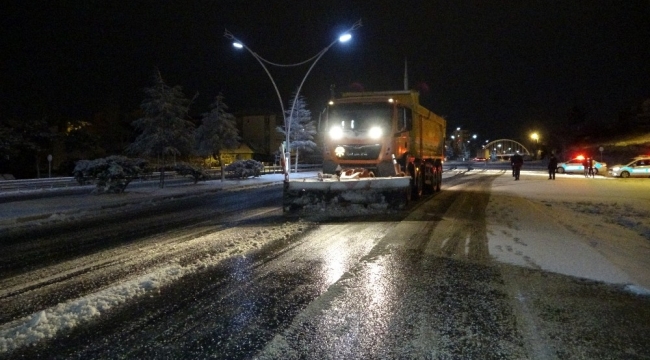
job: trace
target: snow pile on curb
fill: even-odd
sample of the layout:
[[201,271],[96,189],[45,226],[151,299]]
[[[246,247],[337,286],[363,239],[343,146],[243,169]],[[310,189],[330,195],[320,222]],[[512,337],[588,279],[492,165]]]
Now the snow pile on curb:
[[[299,222],[284,224],[273,231],[267,231],[256,229],[250,229],[251,234],[242,234],[242,229],[232,229],[233,233],[230,237],[215,239],[219,242],[212,245],[220,250],[213,254],[207,253],[204,257],[197,259],[186,265],[181,265],[180,259],[173,260],[166,265],[148,273],[81,298],[62,303],[0,326],[0,354],[10,352],[22,346],[33,344],[43,339],[53,338],[61,331],[71,329],[83,323],[87,322],[132,299],[154,291],[183,277],[216,265],[224,260],[233,256],[245,256],[243,253],[257,249],[266,244],[292,235],[304,231],[305,223]],[[202,241],[213,242],[212,234],[192,240],[198,242]]]

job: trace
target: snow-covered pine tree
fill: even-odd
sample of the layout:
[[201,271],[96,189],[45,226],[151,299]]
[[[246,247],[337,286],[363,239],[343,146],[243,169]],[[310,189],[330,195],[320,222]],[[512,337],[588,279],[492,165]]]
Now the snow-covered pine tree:
[[[289,110],[286,111],[286,118],[290,121],[289,138],[291,150],[295,150],[295,172],[298,172],[298,165],[299,153],[301,150],[308,151],[312,151],[318,146],[314,141],[314,137],[317,133],[315,125],[311,117],[311,112],[306,108],[307,106],[304,96],[300,95],[296,98],[296,93],[294,93],[289,101]],[[277,131],[281,133],[286,137],[286,130],[282,127],[278,127]],[[292,114],[291,107],[294,103],[295,98],[295,104]]]
[[218,159],[221,169],[221,180],[224,181],[225,175],[221,154],[223,149],[233,149],[239,146],[240,137],[236,125],[236,121],[235,116],[227,112],[228,107],[224,102],[224,96],[220,92],[211,106],[211,111],[202,115],[202,122],[195,132],[196,148],[198,154],[202,156],[211,156]]
[[160,156],[162,163],[160,181],[160,187],[164,187],[165,155],[178,156],[191,153],[194,145],[194,125],[188,118],[189,107],[193,99],[187,99],[180,86],[169,87],[163,80],[159,70],[154,71],[154,86],[145,89],[145,98],[140,106],[145,116],[131,123],[140,133],[134,142],[127,147],[127,152],[140,155],[152,157]]

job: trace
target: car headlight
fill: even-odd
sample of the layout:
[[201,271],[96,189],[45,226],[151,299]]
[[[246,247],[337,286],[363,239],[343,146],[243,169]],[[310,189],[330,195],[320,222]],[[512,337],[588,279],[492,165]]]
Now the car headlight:
[[620,170],[620,167],[616,166],[612,168],[613,171],[617,171]]
[[332,126],[334,127],[330,128],[329,133],[330,138],[334,140],[338,140],[342,138],[343,136],[343,131],[341,127],[337,126]]
[[375,127],[370,128],[368,133],[371,139],[376,139],[380,138],[383,134],[383,132],[381,128],[377,126],[373,126]]

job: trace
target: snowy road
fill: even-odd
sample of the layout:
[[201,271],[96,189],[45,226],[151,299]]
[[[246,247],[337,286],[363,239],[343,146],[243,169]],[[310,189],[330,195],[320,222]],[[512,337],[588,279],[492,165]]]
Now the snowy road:
[[54,305],[62,301],[93,293],[109,284],[143,275],[171,263],[186,262],[209,251],[220,251],[220,249],[204,249],[211,242],[204,240],[218,238],[222,247],[233,246],[235,239],[222,235],[251,218],[262,218],[271,211],[278,214],[277,203],[282,198],[277,188],[266,187],[246,192],[225,192],[218,195],[185,198],[137,207],[113,210],[90,217],[4,232],[1,237],[0,270],[0,304],[3,308],[0,321],[4,321]]
[[[632,194],[646,188],[647,182],[620,182],[564,176],[553,182],[533,173],[523,173],[520,183],[500,172],[462,172],[447,178],[442,191],[402,213],[327,220],[282,218],[279,207],[279,191],[265,188],[222,194],[164,202],[92,218],[6,233],[0,238],[0,318],[0,356],[63,358],[168,358],[279,359],[512,358],[643,358],[650,355],[645,344],[650,332],[649,296],[640,294],[647,285],[650,236],[647,201]],[[610,195],[591,200],[604,190]],[[40,338],[51,339],[26,348]]]

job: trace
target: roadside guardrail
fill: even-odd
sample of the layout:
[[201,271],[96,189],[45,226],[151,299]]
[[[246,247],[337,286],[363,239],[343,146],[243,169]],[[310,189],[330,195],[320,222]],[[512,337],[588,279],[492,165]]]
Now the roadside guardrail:
[[78,182],[72,177],[57,177],[55,178],[43,178],[35,179],[13,180],[4,180],[0,181],[0,191],[21,190],[39,189],[48,188],[57,188],[64,187],[79,186]]

